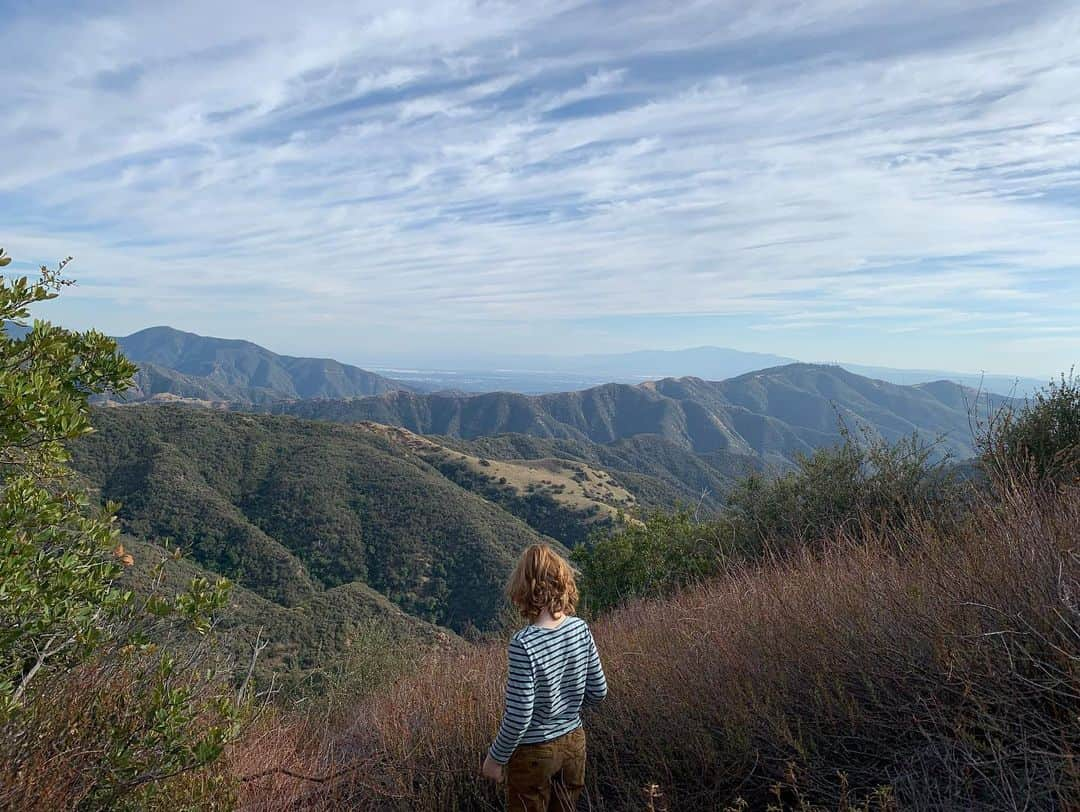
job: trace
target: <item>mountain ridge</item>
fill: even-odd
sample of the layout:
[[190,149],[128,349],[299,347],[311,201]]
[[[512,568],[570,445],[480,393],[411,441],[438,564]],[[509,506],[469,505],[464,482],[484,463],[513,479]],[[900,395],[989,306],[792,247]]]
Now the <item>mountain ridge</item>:
[[250,341],[203,336],[166,326],[154,326],[117,339],[120,350],[140,367],[134,386],[125,395],[128,399],[145,400],[164,395],[214,402],[222,401],[257,404],[281,400],[320,397],[344,398],[371,395],[409,387],[373,372],[327,358],[314,358],[280,355]]
[[[266,408],[274,413],[341,422],[371,421],[400,426],[418,434],[444,435],[468,440],[508,433],[555,439],[604,444],[652,433],[697,454],[721,453],[758,457],[768,464],[789,465],[797,455],[840,441],[842,423],[852,428],[866,427],[888,441],[919,432],[929,441],[940,440],[944,450],[959,457],[971,456],[970,413],[981,401],[975,392],[948,381],[912,386],[901,386],[859,376],[837,367],[799,363],[752,372],[723,381],[708,381],[696,377],[668,378],[636,384],[605,384],[576,392],[530,395],[503,392],[460,395],[395,391],[368,398],[277,403]],[[987,409],[1005,401],[1003,397],[982,395]]]

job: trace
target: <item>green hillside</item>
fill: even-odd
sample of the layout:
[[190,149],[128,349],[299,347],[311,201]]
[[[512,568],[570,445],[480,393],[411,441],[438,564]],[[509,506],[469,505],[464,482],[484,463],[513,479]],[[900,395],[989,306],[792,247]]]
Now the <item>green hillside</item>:
[[[265,681],[272,675],[288,687],[304,677],[313,669],[332,665],[336,652],[341,652],[374,625],[392,639],[442,646],[454,643],[457,637],[447,630],[411,615],[365,584],[354,582],[316,593],[306,602],[287,607],[274,602],[241,585],[234,585],[230,591],[228,609],[221,614],[219,630],[239,662],[247,662],[256,639],[267,644],[257,660],[257,675]],[[123,546],[135,562],[124,574],[124,582],[136,591],[149,589],[155,564],[170,554],[159,545],[127,536],[123,536]],[[181,592],[194,576],[209,576],[209,571],[191,559],[181,558],[164,567],[162,586],[166,593]]]
[[570,545],[643,509],[702,501],[711,509],[729,485],[727,475],[690,452],[655,436],[643,435],[606,446],[582,441],[553,441],[520,434],[474,440],[428,438],[378,424],[343,424],[195,408],[177,403],[95,408],[95,433],[78,441],[72,449],[76,469],[99,498],[121,502],[120,521],[138,573],[161,554],[157,545],[167,539],[187,556],[170,570],[182,581],[201,570],[224,574],[237,584],[225,623],[242,648],[258,633],[272,642],[259,667],[300,675],[339,651],[358,630],[373,620],[409,639],[434,639],[443,628],[459,631],[493,626],[502,607],[501,588],[520,549],[543,537]]
[[491,624],[501,606],[500,588],[518,551],[541,537],[523,521],[445,478],[416,455],[406,454],[390,440],[359,427],[307,422],[289,418],[226,413],[182,406],[153,406],[95,409],[96,433],[78,442],[73,449],[75,467],[102,497],[122,502],[121,521],[126,533],[149,542],[168,537],[198,564],[229,577],[259,597],[283,607],[301,607],[327,601],[371,601],[371,589],[411,615],[455,629]]

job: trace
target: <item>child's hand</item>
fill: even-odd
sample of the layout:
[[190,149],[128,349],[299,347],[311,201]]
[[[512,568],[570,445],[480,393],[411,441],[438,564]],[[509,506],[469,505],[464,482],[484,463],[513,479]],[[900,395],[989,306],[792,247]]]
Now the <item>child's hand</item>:
[[504,778],[504,766],[495,761],[488,753],[483,764],[482,773],[483,777],[500,784]]

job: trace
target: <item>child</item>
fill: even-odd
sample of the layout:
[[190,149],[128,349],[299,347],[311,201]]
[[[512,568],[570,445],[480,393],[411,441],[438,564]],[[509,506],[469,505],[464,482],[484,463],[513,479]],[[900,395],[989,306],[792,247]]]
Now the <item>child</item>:
[[580,714],[582,706],[598,703],[607,695],[606,681],[591,632],[584,621],[573,616],[578,595],[573,572],[568,563],[545,544],[535,544],[523,553],[507,586],[509,599],[531,623],[514,635],[509,644],[509,663],[505,711],[500,729],[484,763],[483,776],[496,781],[507,780],[508,809],[513,812],[572,811],[584,787],[586,747]]

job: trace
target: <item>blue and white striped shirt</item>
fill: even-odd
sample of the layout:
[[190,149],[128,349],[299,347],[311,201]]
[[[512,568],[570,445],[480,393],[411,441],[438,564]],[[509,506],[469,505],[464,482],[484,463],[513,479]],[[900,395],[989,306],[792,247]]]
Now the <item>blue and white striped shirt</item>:
[[600,702],[607,694],[607,685],[595,643],[587,624],[579,618],[568,615],[557,627],[547,628],[531,625],[517,632],[509,643],[509,661],[505,712],[499,732],[490,750],[491,759],[505,765],[518,745],[540,743],[557,738],[581,726],[581,707]]

